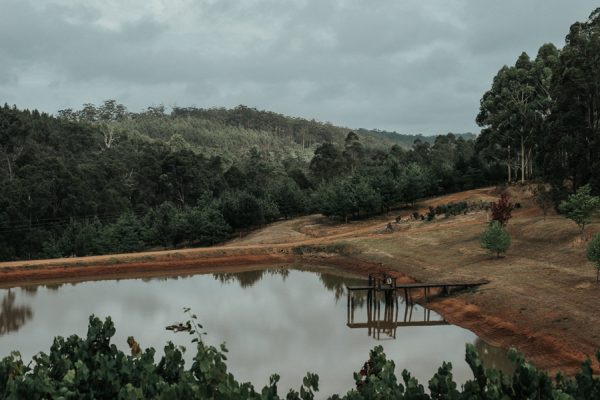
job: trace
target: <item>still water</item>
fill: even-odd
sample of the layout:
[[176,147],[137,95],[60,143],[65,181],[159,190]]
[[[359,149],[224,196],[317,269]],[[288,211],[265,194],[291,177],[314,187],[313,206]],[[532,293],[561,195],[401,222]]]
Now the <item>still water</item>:
[[388,356],[396,362],[397,375],[405,367],[426,387],[428,381],[444,360],[452,362],[456,382],[461,383],[472,376],[464,360],[465,342],[475,343],[483,354],[486,366],[504,367],[506,363],[504,352],[487,345],[471,332],[456,326],[443,324],[441,316],[417,306],[407,308],[400,297],[397,309],[387,314],[395,321],[411,323],[392,329],[368,329],[366,303],[359,293],[353,300],[354,310],[350,318],[345,285],[364,284],[364,281],[325,267],[311,270],[305,268],[281,267],[276,269],[165,278],[114,280],[0,290],[0,358],[18,349],[27,361],[37,352],[49,350],[53,336],[85,335],[89,315],[111,316],[118,330],[112,342],[125,352],[129,351],[126,342],[128,336],[133,335],[143,348],[151,346],[157,349],[156,362],[162,354],[162,348],[168,340],[187,347],[189,361],[193,348],[188,333],[173,333],[164,327],[184,321],[183,307],[190,307],[207,333],[205,341],[216,346],[224,341],[229,349],[228,366],[239,381],[251,381],[258,390],[268,382],[268,377],[273,373],[281,374],[280,393],[285,393],[289,387],[298,388],[307,370],[320,376],[320,397],[345,392],[354,386],[352,372],[359,370],[368,358],[369,350],[380,343]]

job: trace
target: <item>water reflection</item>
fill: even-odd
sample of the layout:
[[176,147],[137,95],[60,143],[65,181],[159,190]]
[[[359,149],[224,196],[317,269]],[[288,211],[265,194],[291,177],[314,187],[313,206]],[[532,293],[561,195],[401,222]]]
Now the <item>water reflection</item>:
[[[350,329],[347,325],[347,303],[342,300],[347,293],[346,286],[364,284],[364,280],[324,267],[314,269],[296,266],[291,268],[260,269],[238,273],[224,273],[167,278],[96,281],[0,292],[4,296],[0,340],[0,358],[12,350],[20,350],[26,360],[40,351],[48,351],[55,336],[85,335],[88,315],[111,316],[117,328],[113,343],[124,352],[129,353],[128,337],[132,335],[142,348],[155,347],[158,359],[167,340],[190,348],[189,335],[168,332],[165,327],[184,318],[182,307],[191,307],[208,333],[206,343],[214,345],[226,342],[229,349],[228,368],[241,380],[263,386],[273,372],[281,374],[280,392],[298,386],[307,371],[315,372],[321,376],[319,399],[346,390],[354,386],[352,372],[360,369],[374,344],[372,337],[378,328],[371,326],[371,337],[365,334],[369,329]],[[452,362],[454,375],[459,384],[472,376],[464,360],[464,344],[478,339],[473,333],[452,325],[435,327],[421,326],[414,322],[439,319],[438,315],[418,307],[406,308],[400,303],[387,310],[381,298],[367,299],[366,295],[357,293],[353,297],[354,315],[352,323],[369,323],[369,306],[372,324],[376,321],[409,322],[414,324],[392,331],[380,323],[379,338],[389,336],[397,339],[382,342],[385,352],[397,365],[397,374],[405,367],[425,385],[443,361]],[[19,331],[7,329],[3,326],[20,327]],[[191,362],[192,354],[187,352],[187,363]],[[380,315],[374,308],[379,303]]]
[[32,318],[33,314],[32,309],[28,306],[19,306],[15,305],[15,293],[8,289],[2,301],[0,312],[0,336],[12,332],[16,332]]
[[515,370],[515,365],[508,359],[506,350],[490,345],[479,338],[477,338],[474,344],[482,361],[486,368],[492,368],[505,372],[503,373],[512,374]]
[[[448,325],[448,322],[441,318],[430,310],[419,306],[389,291],[379,292],[372,290],[368,290],[366,296],[366,305],[365,307],[364,295],[360,297],[360,304],[355,303],[355,298],[362,292],[358,291],[348,291],[347,298],[347,326],[352,329],[367,329],[368,336],[372,337],[377,340],[390,339],[396,339],[397,329],[403,327],[418,327]],[[356,312],[357,308],[366,309],[366,320],[356,318]],[[400,312],[400,304],[404,305],[402,315]]]
[[280,267],[275,269],[264,269],[247,271],[237,272],[213,273],[212,276],[221,283],[227,283],[238,282],[241,288],[251,288],[262,279],[265,275],[274,276],[280,276],[284,282],[289,275],[290,270],[286,267]]
[[[340,299],[347,293],[346,286],[352,285],[356,285],[364,283],[364,279],[346,277],[342,277],[331,274],[321,273],[320,276],[320,280],[323,284],[326,289],[333,292],[336,300]],[[364,296],[356,299],[357,302],[361,302],[364,300]]]

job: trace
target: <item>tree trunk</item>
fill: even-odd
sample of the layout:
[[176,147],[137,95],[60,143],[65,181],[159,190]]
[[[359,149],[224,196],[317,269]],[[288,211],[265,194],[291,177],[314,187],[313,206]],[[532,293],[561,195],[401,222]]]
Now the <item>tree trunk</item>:
[[8,154],[6,154],[6,158],[8,170],[8,173],[9,181],[12,181],[13,177],[12,168],[11,162]]
[[510,143],[508,146],[507,169],[508,167],[508,181],[509,185],[512,179],[511,172],[511,162],[510,147]]
[[524,183],[525,181],[525,152],[524,139],[522,135],[521,138],[521,182]]

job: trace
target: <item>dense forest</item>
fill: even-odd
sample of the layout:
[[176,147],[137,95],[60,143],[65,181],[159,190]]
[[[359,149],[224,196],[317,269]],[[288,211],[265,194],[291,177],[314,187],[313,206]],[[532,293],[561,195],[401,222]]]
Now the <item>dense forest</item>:
[[596,194],[600,191],[600,8],[585,22],[573,23],[561,50],[552,44],[542,44],[534,60],[523,52],[513,66],[503,66],[494,78],[490,90],[483,94],[476,121],[482,128],[480,136],[447,134],[435,137],[409,136],[373,130],[354,130],[241,106],[231,109],[174,108],[168,112],[160,105],[139,113],[129,112],[125,106],[111,99],[99,105],[85,104],[80,110],[60,110],[56,116],[5,106],[0,109],[0,260],[8,260],[135,251],[156,247],[215,244],[230,237],[236,231],[242,231],[282,218],[315,212],[344,221],[387,211],[399,205],[413,203],[421,197],[505,182],[541,179],[551,183],[556,202],[588,182]]
[[[479,176],[480,164],[475,154],[474,142],[452,134],[436,138],[433,145],[418,139],[410,150],[375,132],[359,133],[317,122],[290,118],[241,106],[230,110],[174,109],[168,114],[160,107],[152,107],[142,113],[131,113],[122,105],[110,99],[99,106],[87,104],[80,110],[62,110],[57,117],[5,105],[0,111],[0,147],[2,162],[0,173],[0,258],[5,259],[50,257],[136,251],[146,248],[215,243],[229,238],[233,232],[249,229],[278,219],[311,212],[319,212],[342,219],[384,211],[402,201],[412,201],[425,195],[476,186],[503,178]],[[454,168],[476,171],[454,180]]]

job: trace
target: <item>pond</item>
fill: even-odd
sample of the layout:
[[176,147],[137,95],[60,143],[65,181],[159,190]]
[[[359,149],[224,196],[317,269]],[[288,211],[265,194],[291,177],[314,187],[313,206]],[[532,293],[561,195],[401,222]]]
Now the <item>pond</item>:
[[407,307],[400,298],[396,307],[386,313],[384,303],[380,303],[381,313],[378,318],[398,323],[374,325],[368,323],[367,301],[358,294],[352,299],[353,311],[349,312],[345,284],[365,284],[363,280],[334,269],[323,267],[284,266],[273,269],[258,269],[244,272],[183,276],[164,278],[95,281],[82,283],[9,289],[0,291],[2,306],[0,313],[0,357],[7,356],[11,350],[19,350],[26,361],[39,351],[48,351],[54,336],[85,335],[89,315],[111,316],[118,330],[112,342],[128,353],[127,336],[133,335],[143,348],[152,346],[157,349],[156,362],[162,354],[162,348],[168,340],[187,347],[189,361],[193,348],[189,334],[169,331],[164,327],[187,320],[182,308],[190,306],[207,333],[205,341],[216,346],[225,341],[229,351],[228,366],[239,381],[251,381],[258,389],[266,384],[271,373],[281,374],[280,393],[285,394],[290,387],[298,388],[307,370],[320,376],[319,398],[351,389],[354,383],[352,373],[360,370],[374,345],[382,345],[388,357],[395,361],[398,375],[405,367],[426,387],[428,381],[443,361],[452,362],[456,381],[460,384],[472,376],[464,359],[466,342],[475,343],[483,354],[486,365],[504,368],[507,364],[504,351],[489,346],[470,331],[445,323],[439,315],[418,306]]

